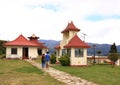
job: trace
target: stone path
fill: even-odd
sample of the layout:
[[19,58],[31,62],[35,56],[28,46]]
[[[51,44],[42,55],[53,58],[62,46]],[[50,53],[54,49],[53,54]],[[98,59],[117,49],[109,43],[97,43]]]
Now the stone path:
[[65,72],[57,70],[53,68],[49,67],[49,69],[42,69],[42,68],[39,63],[36,62],[31,60],[24,60],[30,63],[34,66],[35,66],[39,69],[43,70],[46,74],[47,73],[54,78],[61,82],[63,82],[67,84],[68,85],[99,85],[92,82],[85,80],[75,76],[73,76]]

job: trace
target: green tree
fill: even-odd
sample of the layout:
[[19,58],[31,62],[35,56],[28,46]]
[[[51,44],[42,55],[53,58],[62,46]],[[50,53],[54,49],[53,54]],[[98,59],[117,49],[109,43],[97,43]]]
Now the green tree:
[[114,66],[116,61],[118,60],[119,56],[118,51],[117,53],[117,49],[115,43],[113,43],[113,46],[112,44],[109,52],[108,57],[111,61],[112,62],[112,66]]
[[8,41],[0,40],[0,55],[1,55],[5,54],[5,50],[6,51],[4,46],[3,48],[3,44]]
[[112,46],[111,44],[111,47],[109,53],[117,53],[117,51],[116,44],[114,42]]

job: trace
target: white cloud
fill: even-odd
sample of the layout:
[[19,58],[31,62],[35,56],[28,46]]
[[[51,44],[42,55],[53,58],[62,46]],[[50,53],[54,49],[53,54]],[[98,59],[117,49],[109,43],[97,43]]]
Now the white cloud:
[[33,35],[31,34],[33,33],[40,37],[42,39],[48,39],[61,40],[62,38],[61,30],[62,31],[67,25],[69,21],[70,23],[71,19],[76,26],[77,27],[81,29],[81,30],[79,34],[81,38],[81,33],[85,33],[87,34],[86,39],[86,41],[90,42],[101,43],[111,43],[115,42],[118,44],[120,44],[120,42],[118,38],[120,35],[120,24],[120,20],[118,19],[110,18],[112,19],[106,19],[99,21],[93,22],[95,21],[87,21],[85,18],[90,15],[93,14],[104,16],[116,16],[120,15],[120,10],[119,12],[120,6],[120,1],[118,0],[0,0],[0,12],[1,10],[0,17],[0,30],[1,28],[0,35],[0,39],[12,40],[18,36],[22,33],[26,37]]

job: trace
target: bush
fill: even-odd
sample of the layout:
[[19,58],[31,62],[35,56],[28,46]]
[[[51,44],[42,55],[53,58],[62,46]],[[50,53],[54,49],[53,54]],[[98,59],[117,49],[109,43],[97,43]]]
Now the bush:
[[51,64],[55,64],[56,63],[56,59],[55,54],[51,54],[50,61]]
[[59,60],[62,66],[69,66],[70,64],[70,57],[66,54],[62,56],[59,58]]
[[2,59],[6,58],[5,54],[1,55],[0,54],[0,59]]
[[109,53],[108,58],[109,59],[110,59],[112,63],[111,63],[113,66],[118,59],[119,57],[119,54],[117,53]]

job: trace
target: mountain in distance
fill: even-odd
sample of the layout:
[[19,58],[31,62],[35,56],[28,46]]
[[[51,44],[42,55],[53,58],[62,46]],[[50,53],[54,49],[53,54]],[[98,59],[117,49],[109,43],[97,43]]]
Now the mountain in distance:
[[[100,55],[106,56],[109,52],[111,45],[112,44],[103,44],[91,43],[87,43],[86,41],[87,44],[91,46],[91,48],[88,48],[88,55],[91,56],[93,55],[94,51],[94,50],[95,49],[96,53],[95,53],[97,56],[97,52],[98,50],[102,51],[102,54]],[[49,49],[49,52],[52,53],[56,52],[55,51],[54,47],[60,43],[60,41],[54,40],[48,40],[42,39],[38,41],[43,42],[45,43],[45,47],[46,45]],[[115,46],[117,47],[118,52],[120,52],[120,45]],[[95,48],[93,49],[92,46],[93,45],[95,45]]]
[[46,40],[42,39],[38,41],[45,43],[45,47],[46,45],[49,49],[49,52],[52,53],[56,52],[55,51],[54,47],[60,43],[60,41],[52,40]]

